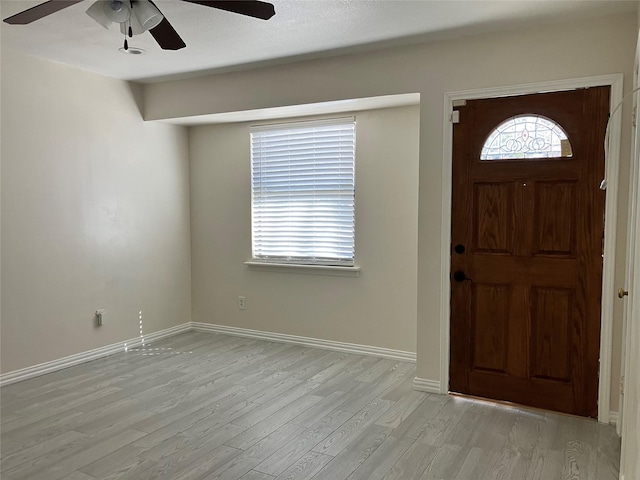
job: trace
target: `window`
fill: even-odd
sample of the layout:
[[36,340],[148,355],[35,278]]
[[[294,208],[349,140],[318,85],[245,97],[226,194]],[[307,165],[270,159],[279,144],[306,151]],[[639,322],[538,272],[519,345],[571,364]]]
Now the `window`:
[[496,160],[534,158],[548,158],[569,157],[573,156],[571,145],[565,132],[558,124],[543,116],[530,114],[512,117],[496,127],[487,138],[481,152],[481,160]]
[[252,232],[252,258],[258,262],[312,265],[354,266],[355,224],[354,216],[355,118],[327,120],[251,127]]

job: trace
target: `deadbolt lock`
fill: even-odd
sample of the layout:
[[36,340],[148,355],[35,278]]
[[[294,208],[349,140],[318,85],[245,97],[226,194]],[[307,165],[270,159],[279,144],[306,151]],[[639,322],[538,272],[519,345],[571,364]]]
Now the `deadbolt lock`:
[[628,296],[628,291],[624,290],[624,288],[620,288],[618,291],[618,297],[622,299],[623,298],[626,296]]

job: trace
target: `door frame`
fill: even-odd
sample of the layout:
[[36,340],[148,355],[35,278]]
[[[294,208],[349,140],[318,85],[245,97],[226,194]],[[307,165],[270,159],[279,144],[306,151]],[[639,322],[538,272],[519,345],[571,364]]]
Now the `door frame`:
[[[635,430],[640,412],[640,396],[640,382],[635,374],[640,366],[640,246],[636,240],[636,233],[640,225],[640,125],[637,121],[632,128],[632,152],[630,172],[629,202],[627,248],[627,268],[624,287],[629,293],[624,302],[624,314],[621,373],[621,385],[623,392],[620,396],[618,419],[616,426],[618,434],[622,437],[620,469],[620,479],[633,478],[640,473],[640,462],[638,462],[636,453],[640,434]],[[634,67],[634,77],[632,103],[634,113],[640,104],[640,96],[637,91],[640,86],[640,34],[637,43]]]
[[[453,132],[452,114],[455,104],[460,101],[503,97],[559,91],[601,86],[610,86],[610,110],[622,99],[623,89],[623,74],[606,75],[461,91],[444,92],[442,188],[441,261],[440,338],[440,394],[447,394],[449,390],[450,328],[450,282],[452,179]],[[605,207],[605,227],[601,313],[600,354],[598,403],[598,422],[610,423],[610,401],[613,315],[615,286],[614,282],[616,243],[616,229],[621,131],[621,116],[617,115],[611,120],[609,136],[609,147],[606,153],[605,177],[607,181]]]
[[[635,258],[636,229],[638,225],[637,214],[637,201],[639,188],[638,161],[640,157],[640,124],[632,125],[631,160],[629,174],[630,181],[629,188],[629,201],[627,226],[627,236],[626,269],[624,283],[625,290],[632,291],[633,287],[635,265],[639,262]],[[623,305],[622,343],[621,358],[620,381],[621,394],[619,398],[618,413],[616,420],[616,428],[618,435],[622,436],[622,426],[624,411],[624,389],[626,366],[628,354],[632,352],[631,339],[631,301],[627,298]],[[636,52],[633,77],[633,89],[636,90],[640,85],[639,81],[640,39],[639,35]],[[637,112],[638,102],[637,90],[631,97],[632,112]],[[622,110],[618,113],[622,116]]]

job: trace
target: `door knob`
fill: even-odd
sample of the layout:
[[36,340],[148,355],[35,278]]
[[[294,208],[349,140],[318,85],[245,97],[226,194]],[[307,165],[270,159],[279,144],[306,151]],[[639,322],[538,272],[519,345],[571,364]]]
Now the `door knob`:
[[458,282],[462,282],[466,280],[472,280],[468,278],[463,271],[456,271],[455,273],[454,271],[453,277],[454,281]]
[[618,291],[618,297],[622,299],[624,296],[628,296],[628,291],[624,290],[624,288],[620,288]]

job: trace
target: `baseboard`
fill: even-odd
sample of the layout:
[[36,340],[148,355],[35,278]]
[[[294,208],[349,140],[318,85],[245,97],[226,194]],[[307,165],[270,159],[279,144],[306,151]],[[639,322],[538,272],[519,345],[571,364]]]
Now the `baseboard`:
[[372,356],[415,363],[416,359],[416,353],[371,346],[363,345],[306,337],[248,329],[196,322],[191,322],[191,326],[194,330],[238,336],[276,342],[288,343],[319,348],[349,353]]
[[609,414],[609,424],[614,425],[612,426],[617,426],[618,418],[618,412],[616,411],[610,411]]
[[[416,353],[378,347],[283,334],[241,328],[194,322],[188,322],[183,324],[153,333],[144,336],[144,342],[148,343],[191,330],[231,335],[276,342],[288,343],[356,354],[373,356],[395,360],[416,363]],[[22,369],[0,374],[0,386],[7,385],[57,371],[107,356],[124,351],[127,348],[133,348],[142,344],[142,337],[136,338],[124,341]]]
[[440,394],[440,381],[434,380],[425,379],[417,377],[415,377],[413,383],[413,388],[418,391]]
[[[14,371],[5,373],[0,375],[0,386],[7,385],[67,368],[124,351],[125,347],[130,348],[138,346],[142,344],[142,338],[138,337],[133,339],[128,340],[72,355],[59,359]],[[146,343],[158,340],[184,332],[191,330],[190,323],[186,323],[143,336]]]

